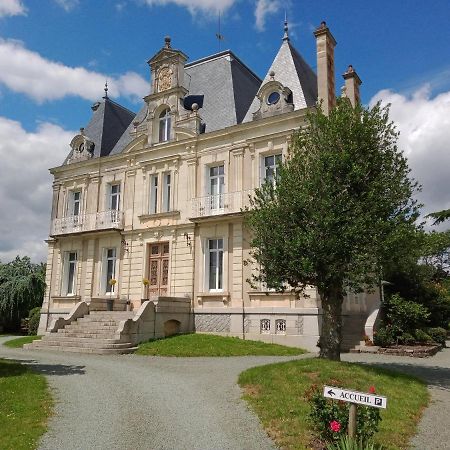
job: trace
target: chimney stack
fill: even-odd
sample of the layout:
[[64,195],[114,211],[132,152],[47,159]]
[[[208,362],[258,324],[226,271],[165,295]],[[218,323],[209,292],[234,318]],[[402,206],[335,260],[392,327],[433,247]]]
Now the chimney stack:
[[315,30],[314,34],[316,38],[317,52],[317,71],[318,93],[318,98],[319,102],[322,101],[322,109],[327,116],[330,111],[336,103],[335,84],[334,55],[334,49],[336,45],[336,42],[325,22],[323,21],[319,27]]
[[346,96],[350,101],[353,107],[360,103],[360,86],[362,82],[354,69],[352,65],[349,65],[347,71],[343,75],[345,82],[345,90]]

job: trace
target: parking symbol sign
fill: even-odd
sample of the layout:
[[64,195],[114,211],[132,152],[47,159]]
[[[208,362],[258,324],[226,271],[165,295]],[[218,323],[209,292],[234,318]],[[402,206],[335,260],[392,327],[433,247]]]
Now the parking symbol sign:
[[382,398],[375,398],[375,405],[377,406],[381,406],[382,404]]

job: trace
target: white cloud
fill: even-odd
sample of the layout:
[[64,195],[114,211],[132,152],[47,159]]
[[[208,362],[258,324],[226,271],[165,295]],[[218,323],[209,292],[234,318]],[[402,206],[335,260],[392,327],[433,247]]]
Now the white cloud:
[[25,15],[26,13],[26,9],[21,0],[1,0],[0,3],[0,18],[2,17],[20,15]]
[[420,201],[424,204],[424,213],[450,208],[450,92],[441,93],[433,98],[430,93],[430,89],[427,85],[417,90],[411,95],[406,95],[387,90],[382,90],[375,95],[369,104],[373,105],[377,100],[382,100],[383,104],[391,103],[390,117],[398,126],[400,133],[399,146],[408,158],[413,177],[417,179],[423,186],[423,191],[419,196]]
[[56,4],[57,4],[61,7],[67,12],[69,12],[79,5],[79,0],[54,0]]
[[277,13],[283,6],[281,0],[257,0],[255,11],[255,24],[256,28],[260,31],[264,31],[265,27],[265,23],[267,15]]
[[36,52],[26,49],[21,41],[7,40],[0,38],[0,84],[7,86],[10,90],[26,95],[39,102],[59,99],[69,96],[77,96],[90,100],[94,100],[101,96],[105,80],[108,80],[110,97],[117,97],[122,96],[134,98],[142,98],[150,89],[150,84],[137,74],[133,72],[128,72],[124,75],[117,77],[112,77],[80,67],[70,67],[58,62],[48,60]]
[[220,12],[224,12],[228,10],[238,0],[144,0],[145,3],[150,6],[157,5],[163,5],[174,4],[182,7],[186,7],[192,15],[194,15],[200,12],[209,14],[216,15]]
[[0,203],[2,207],[2,213],[0,223],[0,260],[4,262],[12,259],[17,255],[29,255],[35,261],[46,261],[46,246],[43,240],[48,238],[50,222],[50,211],[52,190],[51,186],[52,180],[47,168],[60,165],[67,155],[70,141],[77,132],[67,131],[56,125],[48,123],[41,123],[35,132],[27,132],[20,123],[0,116],[0,152],[2,159],[0,166]]

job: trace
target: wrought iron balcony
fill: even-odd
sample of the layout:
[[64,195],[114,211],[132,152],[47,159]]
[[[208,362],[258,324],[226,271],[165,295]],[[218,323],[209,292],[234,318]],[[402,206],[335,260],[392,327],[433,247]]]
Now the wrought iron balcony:
[[115,229],[119,230],[123,229],[123,212],[116,210],[109,210],[103,212],[74,216],[70,216],[62,218],[53,219],[51,226],[50,236],[54,236],[78,233],[101,230]]
[[233,192],[194,198],[192,201],[192,208],[191,217],[196,218],[220,215],[240,212],[244,208],[250,205],[249,196],[253,193],[253,189],[244,191]]

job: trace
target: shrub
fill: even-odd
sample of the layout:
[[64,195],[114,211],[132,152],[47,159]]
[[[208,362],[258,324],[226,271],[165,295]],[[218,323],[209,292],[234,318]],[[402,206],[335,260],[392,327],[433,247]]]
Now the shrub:
[[348,436],[343,436],[336,442],[328,445],[326,450],[383,450],[383,447],[375,444],[371,442],[364,442],[362,439],[358,440],[353,439]]
[[[311,410],[309,416],[313,426],[318,434],[320,439],[327,442],[334,442],[339,440],[346,434],[348,426],[349,409],[350,403],[323,398],[322,391],[314,384],[306,394],[311,406]],[[356,422],[357,438],[364,441],[372,437],[374,433],[378,431],[378,425],[381,418],[379,409],[365,406],[358,405]]]
[[413,301],[406,300],[396,293],[387,300],[387,315],[388,323],[390,323],[396,335],[400,335],[403,333],[410,333],[415,329],[427,322],[430,314],[427,308],[420,304]]
[[431,338],[431,339],[437,343],[442,345],[445,346],[447,335],[447,333],[445,329],[440,327],[437,327],[433,328],[427,328],[426,332]]
[[398,339],[401,344],[407,345],[411,345],[415,343],[415,337],[409,333],[403,333]]
[[40,319],[40,315],[41,307],[37,307],[30,310],[28,320],[28,334],[31,335],[37,335],[38,328]]
[[394,331],[393,333],[392,327],[388,326],[385,326],[378,329],[376,333],[374,335],[374,344],[377,346],[384,347],[388,347],[394,344],[395,342]]
[[420,343],[430,343],[432,342],[432,338],[424,331],[420,329],[417,329],[415,332],[415,336],[417,341]]

